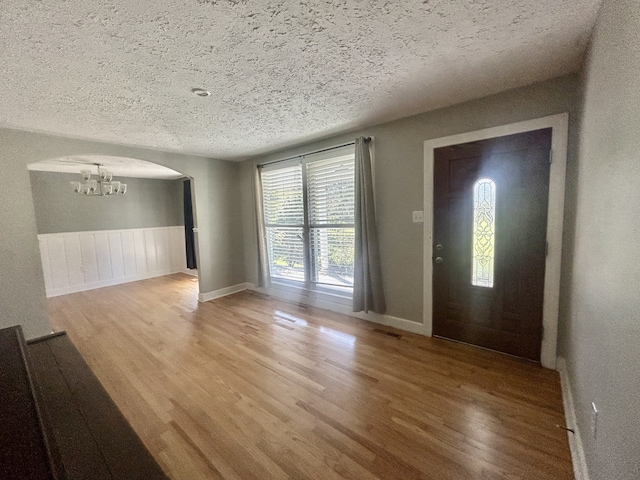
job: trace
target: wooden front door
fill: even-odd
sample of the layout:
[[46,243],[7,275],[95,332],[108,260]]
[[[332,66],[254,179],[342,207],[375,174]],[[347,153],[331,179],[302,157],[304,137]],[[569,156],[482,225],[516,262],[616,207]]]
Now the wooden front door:
[[540,360],[542,329],[547,217],[550,166],[551,128],[434,149],[434,208],[433,331],[434,335],[484,347],[536,361]]

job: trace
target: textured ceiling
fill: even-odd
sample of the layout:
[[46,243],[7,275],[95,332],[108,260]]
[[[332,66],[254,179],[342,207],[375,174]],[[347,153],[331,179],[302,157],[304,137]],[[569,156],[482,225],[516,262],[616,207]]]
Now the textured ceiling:
[[[358,127],[414,114],[568,73],[579,67],[600,0],[326,0],[322,1],[262,0],[158,0],[154,1],[56,0],[2,0],[0,18],[0,125],[22,129],[234,160]],[[213,94],[207,98],[195,97],[190,89],[201,86]]]
[[80,156],[76,155],[37,162],[28,165],[29,170],[49,172],[75,173],[79,175],[82,169],[90,169],[93,173],[97,173],[97,163],[109,171],[116,177],[124,176],[131,177],[157,179],[178,179],[185,175],[163,166],[143,160],[133,158],[99,155],[84,155]]

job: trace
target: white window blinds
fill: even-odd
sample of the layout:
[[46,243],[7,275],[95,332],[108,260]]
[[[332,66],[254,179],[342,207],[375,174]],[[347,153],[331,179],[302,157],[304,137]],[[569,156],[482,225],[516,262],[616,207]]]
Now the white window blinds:
[[263,201],[271,277],[300,281],[305,281],[304,258],[304,212],[302,170],[300,163],[296,165],[262,171]]
[[354,245],[354,156],[352,154],[321,160],[311,161],[306,164],[308,211],[310,232],[311,268],[311,282],[319,284],[353,286]]
[[262,171],[262,178],[264,202],[265,221],[267,225],[303,225],[304,219],[302,173],[300,164],[280,169]]
[[274,164],[263,168],[261,173],[265,222],[271,277],[279,279],[302,282],[307,286],[320,285],[351,287],[353,283],[354,231],[354,147],[347,147],[317,154],[282,164]]
[[309,222],[311,226],[317,225],[354,224],[354,160],[352,155],[307,163],[307,184],[309,208]]

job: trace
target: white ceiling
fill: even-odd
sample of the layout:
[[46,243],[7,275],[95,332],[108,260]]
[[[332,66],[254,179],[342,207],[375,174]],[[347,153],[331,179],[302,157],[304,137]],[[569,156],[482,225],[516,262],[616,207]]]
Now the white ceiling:
[[[578,70],[601,0],[326,0],[311,2],[303,0],[66,0],[3,0],[0,13],[0,126],[235,160],[346,130],[407,116]],[[201,99],[190,92],[196,86],[212,91],[211,97]]]
[[128,177],[158,179],[178,179],[185,175],[163,166],[150,162],[133,158],[99,155],[75,155],[42,161],[29,164],[27,169],[35,171],[71,173],[80,175],[80,171],[84,169],[89,169],[92,173],[97,174],[97,163],[112,173],[116,177]]

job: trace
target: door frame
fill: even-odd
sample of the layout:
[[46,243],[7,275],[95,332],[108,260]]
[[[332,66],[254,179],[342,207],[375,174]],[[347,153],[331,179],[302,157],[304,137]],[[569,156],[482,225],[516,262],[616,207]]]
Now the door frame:
[[423,333],[428,336],[432,336],[433,324],[433,262],[434,178],[434,149],[446,146],[454,145],[548,128],[552,128],[551,157],[547,227],[548,254],[546,258],[545,269],[543,313],[543,334],[540,359],[542,366],[554,370],[556,365],[562,243],[565,191],[565,186],[569,113],[563,113],[530,120],[428,140],[424,141],[424,213],[423,288]]

